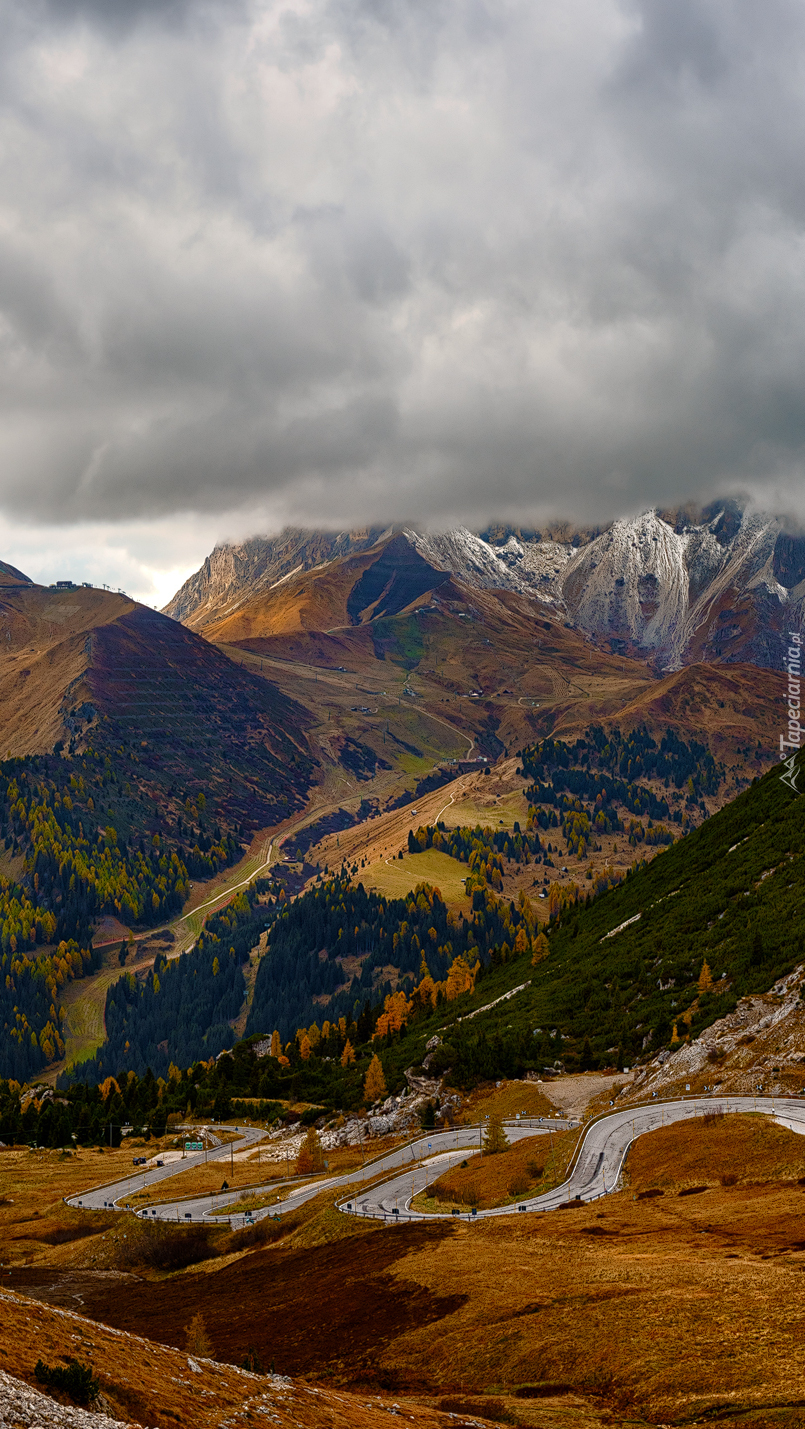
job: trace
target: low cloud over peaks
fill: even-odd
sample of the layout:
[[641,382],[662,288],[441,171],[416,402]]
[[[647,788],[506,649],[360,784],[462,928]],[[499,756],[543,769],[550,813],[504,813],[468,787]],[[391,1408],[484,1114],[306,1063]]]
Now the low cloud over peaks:
[[5,45],[0,67],[0,334],[3,358],[0,505],[9,521],[140,523],[194,514],[205,522],[347,524],[412,517],[424,522],[565,514],[590,520],[739,485],[769,505],[798,505],[805,438],[805,174],[799,139],[805,117],[805,10],[784,0],[757,6],[731,0],[513,0],[512,4],[363,0],[282,3],[77,0],[21,7],[0,0]]

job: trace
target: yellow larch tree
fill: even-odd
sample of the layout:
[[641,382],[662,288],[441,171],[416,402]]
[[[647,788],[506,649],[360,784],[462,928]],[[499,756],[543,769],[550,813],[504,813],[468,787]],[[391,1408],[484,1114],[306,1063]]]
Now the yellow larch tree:
[[535,940],[533,945],[532,964],[534,966],[538,965],[549,953],[550,947],[548,939],[544,932],[540,932]]
[[324,1166],[323,1149],[317,1132],[314,1127],[310,1127],[305,1140],[301,1146],[297,1160],[297,1173],[302,1174],[311,1174],[322,1170]]
[[370,1062],[367,1072],[364,1085],[364,1100],[367,1107],[385,1098],[388,1093],[382,1066],[379,1058],[376,1053]]

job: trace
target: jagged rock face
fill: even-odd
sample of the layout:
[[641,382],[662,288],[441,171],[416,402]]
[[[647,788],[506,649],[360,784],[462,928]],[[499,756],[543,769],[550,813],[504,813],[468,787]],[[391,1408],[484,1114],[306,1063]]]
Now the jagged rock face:
[[591,634],[603,635],[648,650],[670,650],[678,644],[688,609],[688,575],[684,558],[684,540],[654,513],[648,513],[634,521],[616,521],[611,529],[577,552],[568,564],[562,584],[562,593],[567,609],[577,623]]
[[[695,661],[734,663],[746,661],[779,669],[789,629],[799,629],[805,604],[805,537],[787,532],[779,519],[742,511],[734,502],[713,506],[696,518],[687,514],[668,519],[652,511],[631,520],[618,520],[598,535],[581,534],[566,541],[525,540],[503,531],[494,547],[473,537],[492,557],[481,562],[474,546],[472,567],[458,573],[470,584],[494,585],[494,563],[501,572],[498,584],[532,592],[562,608],[576,625],[617,648],[654,655],[660,668],[673,669]],[[451,533],[451,552],[459,551],[458,533]]]
[[257,593],[269,589],[298,571],[309,570],[368,549],[390,533],[388,528],[368,528],[364,531],[344,532],[320,532],[291,528],[272,538],[257,536],[238,544],[223,544],[216,547],[199,570],[184,584],[165,608],[164,613],[195,629],[224,618]]
[[742,511],[734,502],[721,502],[698,514],[648,512],[631,520],[617,520],[601,532],[562,530],[549,533],[493,526],[482,536],[461,528],[438,534],[394,530],[323,533],[288,530],[275,539],[256,538],[236,546],[219,546],[165,608],[168,614],[198,629],[234,612],[247,600],[295,575],[377,547],[378,561],[358,579],[347,606],[352,622],[396,614],[451,575],[470,588],[511,590],[537,599],[595,638],[636,654],[652,654],[661,669],[674,669],[695,661],[731,663],[744,661],[779,668],[789,629],[799,627],[805,603],[805,537],[787,531],[780,519]]

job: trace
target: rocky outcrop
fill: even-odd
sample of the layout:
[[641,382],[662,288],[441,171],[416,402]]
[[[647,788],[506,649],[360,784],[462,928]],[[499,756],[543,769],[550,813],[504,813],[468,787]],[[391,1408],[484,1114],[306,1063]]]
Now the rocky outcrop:
[[[405,1073],[408,1089],[399,1095],[390,1095],[384,1101],[373,1106],[366,1117],[353,1116],[326,1126],[318,1132],[324,1151],[347,1146],[358,1146],[379,1138],[413,1134],[419,1129],[423,1112],[428,1104],[438,1102],[440,1117],[449,1117],[462,1105],[459,1094],[443,1092],[443,1077],[429,1077],[410,1069]],[[264,1162],[279,1162],[296,1160],[307,1133],[295,1125],[290,1128],[276,1128],[262,1144],[260,1159]]]
[[[33,1389],[24,1382],[11,1376],[0,1370],[0,1429],[121,1429],[122,1421],[111,1418],[105,1414],[62,1404]],[[140,1429],[135,1425],[129,1423],[128,1429]]]
[[390,532],[379,527],[350,532],[320,532],[290,528],[275,537],[256,536],[240,543],[218,545],[196,573],[188,579],[164,609],[164,613],[194,629],[198,629],[233,614],[247,599],[276,585],[298,571],[309,570],[369,549]]
[[805,1003],[802,996],[805,967],[799,966],[776,983],[769,993],[741,998],[733,1012],[713,1023],[697,1038],[674,1049],[663,1049],[650,1063],[639,1069],[628,1091],[629,1098],[641,1100],[685,1091],[688,1084],[692,1091],[701,1091],[705,1085],[714,1091],[749,1096],[761,1085],[766,1095],[778,1095],[805,1086]]

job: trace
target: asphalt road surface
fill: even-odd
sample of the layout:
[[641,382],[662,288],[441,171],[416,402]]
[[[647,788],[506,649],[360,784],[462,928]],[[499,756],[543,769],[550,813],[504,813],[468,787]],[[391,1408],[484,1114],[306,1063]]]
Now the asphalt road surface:
[[[720,1110],[725,1113],[756,1112],[774,1116],[779,1124],[805,1135],[805,1099],[783,1099],[738,1097],[708,1098],[656,1103],[616,1111],[589,1125],[568,1178],[554,1190],[535,1197],[525,1198],[518,1204],[469,1214],[471,1220],[528,1212],[548,1211],[575,1200],[590,1201],[610,1193],[618,1186],[625,1157],[631,1143],[641,1135],[672,1123],[687,1120]],[[462,1158],[453,1156],[395,1176],[365,1194],[341,1203],[339,1209],[378,1218],[423,1219],[431,1214],[412,1210],[411,1202],[435,1177]]]
[[[181,1161],[166,1162],[164,1166],[133,1170],[131,1175],[121,1180],[67,1199],[67,1204],[84,1209],[125,1209],[126,1202],[135,1193],[190,1169],[216,1161],[226,1162],[233,1153],[240,1152],[257,1143],[267,1135],[265,1130],[257,1128],[245,1128],[237,1141],[221,1145],[203,1152],[190,1153]],[[232,1130],[228,1126],[220,1130]]]
[[[720,1111],[725,1113],[752,1112],[773,1116],[778,1124],[805,1135],[805,1098],[705,1097],[619,1109],[588,1125],[568,1178],[554,1190],[505,1207],[463,1214],[464,1219],[478,1220],[496,1216],[552,1210],[568,1202],[595,1200],[616,1190],[629,1146],[640,1136],[663,1126]],[[411,1209],[412,1200],[441,1173],[458,1164],[479,1147],[483,1127],[472,1126],[425,1134],[347,1174],[299,1183],[289,1181],[248,1188],[249,1199],[285,1190],[283,1200],[252,1213],[255,1221],[266,1215],[285,1216],[327,1188],[344,1188],[344,1198],[336,1204],[342,1212],[392,1221],[428,1218],[429,1214]],[[215,1221],[227,1220],[235,1227],[251,1221],[250,1212],[237,1210],[241,1191],[172,1200],[137,1211],[142,1218],[193,1223],[217,1213]],[[69,1204],[87,1209],[124,1209],[134,1193],[204,1163],[205,1153],[195,1153],[181,1163],[136,1173],[117,1183],[69,1199]],[[511,1142],[575,1125],[571,1119],[507,1121],[506,1130]],[[230,1155],[258,1142],[265,1132],[246,1128],[240,1140],[207,1153],[205,1160],[226,1162]],[[436,1213],[448,1218],[456,1212]]]
[[[450,1164],[454,1164],[479,1147],[483,1128],[476,1125],[438,1132],[425,1133],[414,1141],[385,1154],[346,1174],[303,1182],[274,1182],[248,1188],[249,1199],[286,1189],[288,1194],[280,1203],[254,1213],[255,1220],[265,1215],[286,1215],[327,1188],[350,1187],[362,1182],[372,1181],[387,1172],[402,1174],[407,1167],[416,1167],[423,1159],[439,1153],[452,1153]],[[136,1172],[122,1180],[68,1199],[68,1204],[85,1209],[126,1209],[136,1192],[205,1163],[204,1153],[193,1153],[181,1162]],[[178,1199],[141,1209],[133,1207],[143,1219],[193,1222],[218,1212],[213,1219],[218,1222],[228,1219],[233,1226],[241,1226],[250,1216],[236,1209],[243,1190],[182,1198],[178,1182]],[[507,1124],[507,1133],[512,1141],[557,1129],[564,1130],[575,1122],[566,1118],[544,1119],[533,1118]],[[263,1130],[245,1129],[240,1140],[207,1153],[206,1162],[221,1161],[225,1180],[226,1160],[267,1135]],[[227,1207],[232,1207],[227,1218],[219,1213]]]

